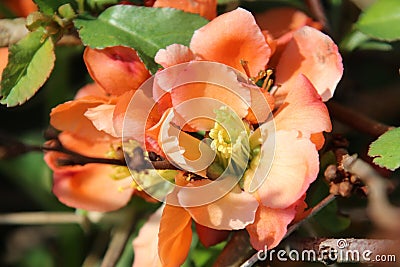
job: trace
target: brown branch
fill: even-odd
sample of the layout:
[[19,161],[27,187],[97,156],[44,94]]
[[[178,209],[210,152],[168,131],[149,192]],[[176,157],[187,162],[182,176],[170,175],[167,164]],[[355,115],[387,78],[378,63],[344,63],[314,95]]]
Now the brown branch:
[[124,223],[116,227],[112,233],[112,238],[103,260],[101,266],[102,267],[112,267],[116,265],[129,239],[130,234],[131,234],[136,216],[133,213],[127,217]]
[[[13,44],[17,43],[17,42],[25,37],[29,32],[26,27],[26,18],[17,18],[15,19],[0,19],[0,47],[8,47]],[[73,31],[70,33],[64,34],[62,38],[57,42],[57,45],[82,45],[82,43],[75,31]]]
[[246,259],[253,254],[255,250],[251,247],[248,234],[246,230],[240,230],[234,232],[230,240],[224,248],[213,265],[213,267],[232,266],[237,266]]
[[335,119],[363,133],[369,134],[373,137],[378,137],[393,127],[382,123],[368,117],[363,114],[342,105],[334,101],[330,101],[326,103],[330,113],[333,117]]

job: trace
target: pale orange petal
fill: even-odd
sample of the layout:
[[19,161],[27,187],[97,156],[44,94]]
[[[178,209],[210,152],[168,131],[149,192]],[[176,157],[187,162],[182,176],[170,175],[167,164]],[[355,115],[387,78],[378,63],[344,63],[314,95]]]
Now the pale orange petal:
[[96,128],[97,130],[102,131],[103,131],[108,134],[115,137],[118,137],[114,128],[113,117],[114,112],[115,108],[115,105],[111,104],[103,104],[92,108],[88,108],[88,109],[84,114],[93,124]]
[[173,8],[180,9],[187,12],[194,13],[198,14],[210,20],[215,19],[216,15],[217,0],[157,0],[154,5],[153,7],[169,7]]
[[254,223],[246,227],[247,230],[250,236],[250,241],[253,248],[257,250],[271,249],[277,246],[286,234],[287,230],[287,226],[294,218],[296,213],[294,204],[286,209],[274,209],[270,208],[260,205],[257,211]]
[[188,62],[195,59],[195,57],[192,51],[186,46],[179,44],[173,44],[168,46],[164,49],[160,49],[157,53],[154,58],[155,62],[159,64],[165,68],[176,65],[182,63]]
[[251,93],[251,106],[248,110],[248,115],[244,118],[252,124],[259,124],[266,121],[269,116],[274,108],[275,103],[274,102],[274,98],[267,90],[263,91],[259,86],[246,85]]
[[270,57],[270,49],[261,31],[257,25],[251,13],[241,8],[235,10],[219,16],[206,25],[195,32],[192,38],[190,45],[191,50],[197,55],[206,60],[219,62],[230,66],[244,73],[243,68],[241,64],[241,60],[248,61],[251,76],[256,76],[259,71],[264,69]]
[[[303,136],[308,137],[312,134],[324,131],[328,132],[332,129],[329,114],[327,108],[313,86],[305,76],[299,75],[292,83],[283,85],[282,90],[288,90],[289,92],[283,103],[276,113],[275,120],[276,130],[297,130],[301,132]],[[285,88],[290,85],[290,90]]]
[[57,106],[58,107],[53,108],[50,114],[50,124],[57,129],[63,131],[68,131],[75,134],[83,139],[94,142],[97,139],[102,138],[106,138],[106,135],[102,132],[98,131],[92,123],[84,114],[89,108],[93,108],[108,102],[104,99],[93,97],[86,97],[64,103]]
[[[291,205],[301,197],[309,187],[310,183],[314,181],[317,176],[319,169],[319,157],[315,146],[308,138],[298,138],[298,131],[277,131],[275,135],[275,154],[270,171],[264,169],[263,163],[270,160],[262,157],[270,155],[267,153],[262,153],[261,155],[259,172],[255,172],[255,176],[267,175],[266,179],[257,191],[257,194],[264,206],[275,208],[286,208]],[[270,147],[262,146],[262,150],[272,149]]]
[[[290,86],[297,78],[298,74],[304,74],[312,83],[325,102],[332,97],[336,87],[343,74],[343,70],[342,59],[335,44],[330,37],[311,27],[305,26],[294,33],[293,38],[288,44],[283,52],[276,69],[276,84],[288,84],[286,89],[292,88]],[[288,90],[278,90],[277,94],[286,94]]]
[[134,253],[134,260],[133,267],[141,267],[145,266],[152,267],[162,267],[158,254],[158,235],[162,213],[165,206],[161,206],[156,212],[151,215],[147,221],[142,227],[139,232],[138,236],[134,239],[133,243]]
[[87,47],[84,53],[84,59],[90,75],[106,92],[112,95],[120,95],[128,91],[137,89],[144,81],[150,77],[150,74],[137,55],[135,50],[131,48],[119,46],[111,47],[100,50]]
[[[115,180],[111,177],[115,170],[112,165],[100,164],[87,164],[83,166],[73,165],[75,166],[57,166],[57,161],[64,159],[68,160],[65,154],[54,152],[47,152],[45,155],[45,161],[53,171],[53,192],[61,202],[68,206],[87,210],[105,212],[115,210],[125,206],[132,196],[133,189],[129,187],[131,180]],[[122,191],[118,189],[129,186],[128,188]]]
[[[236,230],[245,228],[248,225],[254,222],[255,215],[258,205],[259,205],[256,199],[250,194],[241,190],[239,186],[235,186],[234,189],[221,198],[211,203],[203,205],[203,206],[187,208],[187,210],[195,221],[200,224],[207,227],[219,230]],[[190,193],[190,191],[179,191],[178,196],[182,205],[185,206],[184,199],[188,197],[182,194]]]
[[91,96],[98,97],[104,99],[108,99],[109,97],[109,96],[98,84],[94,83],[91,83],[86,85],[79,90],[75,96],[75,99],[84,98],[82,97]]
[[170,94],[171,98],[171,104],[182,119],[174,121],[178,126],[183,127],[186,123],[196,130],[208,130],[214,126],[213,120],[217,114],[213,111],[223,106],[230,107],[235,114],[242,118],[246,116],[248,112],[248,108],[251,104],[251,91],[242,84],[247,78],[239,72],[225,65],[212,62],[196,61],[190,63],[176,66],[162,71],[156,74],[154,83],[157,90],[156,95]]
[[180,266],[185,260],[188,254],[190,247],[192,236],[192,228],[191,230],[192,221],[190,215],[184,208],[168,205],[166,205],[163,212],[161,220],[158,238],[159,238],[158,249],[160,258],[163,266],[170,267]]

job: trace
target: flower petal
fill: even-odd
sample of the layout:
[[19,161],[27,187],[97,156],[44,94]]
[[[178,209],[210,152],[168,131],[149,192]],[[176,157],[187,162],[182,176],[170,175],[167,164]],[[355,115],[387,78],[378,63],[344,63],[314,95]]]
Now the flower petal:
[[[187,210],[196,222],[202,225],[213,229],[222,230],[236,230],[245,228],[248,225],[254,222],[255,215],[258,205],[259,205],[256,199],[250,194],[241,190],[237,185],[233,190],[221,198],[211,203],[202,206],[187,208]],[[183,200],[187,198],[184,193],[190,193],[190,191],[181,191],[177,194],[182,206],[186,206]]]
[[180,9],[187,12],[194,13],[198,14],[210,20],[214,19],[216,17],[216,13],[217,1],[215,0],[189,0],[191,1],[185,0],[158,0],[154,3],[154,7],[169,7],[173,8]]
[[113,47],[110,47],[100,50],[87,47],[84,53],[84,59],[90,75],[106,92],[112,95],[120,95],[128,91],[137,89],[150,75],[148,71],[137,55],[135,50],[131,48],[120,46]]
[[[291,87],[287,96],[284,101],[285,101],[278,110],[275,117],[276,130],[297,130],[301,132],[303,136],[307,137],[311,134],[318,133],[324,131],[328,132],[332,129],[328,110],[315,89],[308,79],[302,75],[298,75],[297,79],[293,79],[293,82],[289,84]],[[284,84],[281,88],[285,90],[288,85]]]
[[206,60],[223,63],[243,72],[243,68],[241,64],[241,60],[248,61],[251,76],[256,76],[259,71],[264,69],[270,57],[270,49],[261,31],[257,25],[254,18],[251,13],[241,8],[236,9],[236,10],[220,15],[209,23],[195,32],[191,40],[190,47],[195,54]]
[[[1,48],[0,49],[0,74],[1,74],[7,65],[8,63],[8,47],[3,47]],[[1,75],[0,76],[0,81],[2,77],[1,76]]]
[[160,49],[157,53],[154,59],[156,63],[157,63],[164,67],[165,68],[176,65],[182,63],[189,62],[195,59],[195,57],[192,51],[186,46],[179,44],[173,44],[168,46],[164,49]]
[[230,231],[224,230],[216,230],[202,225],[197,223],[195,223],[196,229],[200,242],[207,248],[211,246],[213,246],[227,239],[230,233]]
[[84,98],[82,97],[90,96],[97,97],[103,99],[109,99],[109,97],[105,91],[99,85],[95,83],[91,83],[86,85],[79,90],[75,96],[75,99]]
[[247,230],[250,236],[250,241],[253,248],[257,250],[271,249],[277,246],[281,241],[285,235],[287,231],[287,227],[290,222],[294,219],[296,213],[295,206],[293,205],[285,209],[276,209],[270,208],[260,205],[257,211],[254,223],[246,227]]
[[164,209],[161,220],[159,233],[158,237],[159,241],[158,245],[159,255],[163,266],[168,267],[180,266],[185,260],[188,254],[190,247],[192,236],[192,231],[191,227],[192,221],[188,212],[183,208],[166,204]]
[[[257,191],[257,194],[264,206],[272,208],[286,208],[298,200],[305,192],[308,188],[311,182],[313,182],[317,176],[319,169],[319,160],[317,151],[315,146],[308,138],[300,138],[297,131],[277,131],[275,137],[275,154],[271,168],[264,182]],[[263,155],[268,155],[268,153],[262,153],[260,163],[267,161],[267,159],[263,159]],[[262,146],[261,150],[270,149],[270,147]],[[255,176],[263,175],[256,172]]]
[[88,108],[88,110],[84,113],[85,117],[86,117],[91,120],[96,129],[100,131],[104,131],[106,133],[112,135],[110,136],[118,137],[114,128],[113,118],[113,114],[115,109],[115,105],[106,104],[102,104],[93,108]]
[[[336,87],[343,74],[343,70],[342,59],[335,44],[330,37],[311,27],[305,26],[294,33],[293,38],[288,44],[283,52],[276,69],[276,84],[292,84],[299,74],[304,74],[312,83],[324,101],[326,101],[332,97]],[[288,91],[278,90],[277,94],[284,94]],[[286,89],[291,87],[288,85]]]
[[133,267],[140,267],[144,266],[155,267],[162,267],[158,254],[158,236],[161,218],[163,212],[164,206],[163,204],[156,212],[151,215],[147,221],[140,230],[138,235],[133,242],[134,254],[134,260]]
[[108,101],[102,98],[88,96],[88,97],[81,98],[61,104],[54,108],[52,110],[50,114],[50,124],[59,130],[64,131],[68,131],[83,139],[93,142],[98,139],[106,139],[110,137],[103,132],[98,131],[92,123],[84,114],[89,108],[93,108],[103,104],[108,103]]
[[112,174],[116,171],[112,165],[100,164],[87,164],[83,166],[57,166],[57,160],[68,159],[64,154],[56,152],[47,152],[44,157],[46,162],[52,169],[54,173],[53,192],[61,202],[68,206],[87,210],[105,212],[115,210],[125,206],[130,199],[133,193],[133,188],[128,188],[121,191],[120,188],[129,186],[131,179],[116,180],[112,179]]

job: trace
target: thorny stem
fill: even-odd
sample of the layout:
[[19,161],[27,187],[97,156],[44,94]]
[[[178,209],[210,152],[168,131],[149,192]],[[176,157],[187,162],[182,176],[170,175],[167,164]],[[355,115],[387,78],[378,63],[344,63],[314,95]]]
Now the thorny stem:
[[343,123],[359,131],[370,135],[376,138],[392,128],[392,127],[383,123],[377,121],[368,117],[361,113],[344,106],[334,101],[330,101],[326,103],[330,113],[334,118]]

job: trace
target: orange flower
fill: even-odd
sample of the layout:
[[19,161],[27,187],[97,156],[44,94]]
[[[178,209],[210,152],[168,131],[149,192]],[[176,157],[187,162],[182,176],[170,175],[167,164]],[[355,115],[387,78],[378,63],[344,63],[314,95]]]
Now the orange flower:
[[4,4],[5,5],[13,12],[14,12],[16,16],[26,17],[27,16],[31,13],[37,10],[37,6],[36,5],[33,1],[29,0],[3,0]]
[[158,0],[154,3],[154,7],[169,7],[173,8],[180,9],[187,12],[194,13],[198,14],[210,20],[214,19],[216,17],[216,13],[217,1],[215,0]]
[[[118,136],[113,126],[115,105],[120,95],[137,89],[149,74],[133,49],[122,47],[112,47],[102,50],[95,50],[87,48],[84,54],[84,59],[93,78],[97,83],[85,86],[77,94],[75,99],[60,105],[53,109],[50,115],[50,125],[63,132],[59,135],[59,140],[64,148],[71,150],[85,156],[104,158],[113,146],[121,146],[121,140]],[[60,166],[59,161],[69,157],[57,152],[46,152],[45,160],[54,172],[54,180],[53,191],[60,201],[69,206],[90,210],[101,211],[108,211],[120,208],[128,202],[135,190],[130,186],[132,181],[128,170],[119,175],[115,166],[100,164],[87,164],[83,166]]]
[[[139,119],[129,115],[132,111],[138,113],[140,109],[133,106],[128,107],[125,129],[128,137],[140,140],[153,139],[151,146],[161,150],[168,159],[186,170],[191,168],[194,160],[214,151],[218,158],[217,163],[223,165],[223,156],[228,155],[235,164],[224,180],[241,180],[241,185],[236,185],[220,198],[196,206],[198,199],[207,199],[213,193],[205,190],[202,196],[184,188],[198,189],[214,183],[208,179],[192,180],[181,173],[174,179],[178,186],[166,199],[182,207],[173,207],[167,203],[159,220],[158,251],[161,262],[166,266],[176,266],[183,263],[188,251],[191,237],[190,218],[199,225],[216,230],[248,229],[254,249],[272,248],[278,244],[286,233],[288,224],[294,219],[297,212],[304,208],[304,196],[309,186],[315,179],[319,170],[318,148],[323,144],[322,132],[332,130],[328,112],[322,100],[327,101],[332,95],[343,71],[337,47],[329,37],[311,27],[305,26],[293,32],[284,50],[277,60],[275,86],[273,95],[242,80],[240,72],[247,73],[240,62],[247,61],[248,73],[252,77],[268,67],[272,52],[263,34],[250,13],[240,8],[216,18],[194,34],[189,47],[176,44],[159,51],[154,59],[166,69],[155,75],[151,93],[139,88],[140,93],[131,100],[135,103],[140,99],[148,99],[147,110],[157,110],[162,116],[158,122],[152,121],[140,135],[131,129],[140,129],[139,122],[146,123],[146,119]],[[206,131],[212,140],[211,147],[202,149],[201,140],[191,137],[186,131]],[[200,114],[212,119],[215,108],[219,109],[216,122],[225,123],[222,127],[211,120],[200,118]],[[198,168],[195,174],[206,178],[205,169]],[[260,125],[257,130],[250,130],[255,119]],[[236,73],[225,66],[211,63],[220,62],[236,69]],[[244,173],[235,178],[236,169],[241,169]],[[227,135],[237,136],[227,141],[223,138]],[[206,61],[207,68],[201,68],[201,61]],[[250,145],[240,141],[248,137]],[[144,237],[140,234],[136,242],[140,243]],[[178,241],[185,243],[175,250]],[[209,102],[201,102],[201,98],[207,98]],[[202,83],[206,77],[211,83]],[[236,114],[236,121],[230,114]],[[228,110],[220,108],[227,105]],[[200,81],[195,84],[188,81]],[[220,84],[230,89],[224,89]]]

